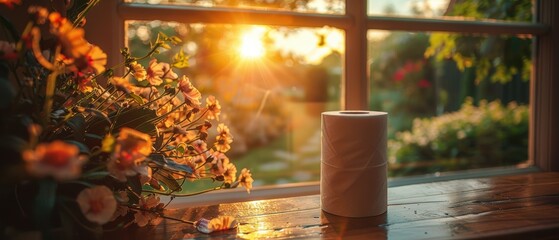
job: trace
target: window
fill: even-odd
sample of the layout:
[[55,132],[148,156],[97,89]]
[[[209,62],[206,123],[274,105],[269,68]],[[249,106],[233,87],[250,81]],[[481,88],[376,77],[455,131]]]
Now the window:
[[[318,128],[318,118],[302,117],[306,113],[332,109],[367,109],[376,106],[372,95],[382,94],[373,88],[375,77],[373,72],[369,78],[368,72],[377,70],[369,60],[368,47],[369,40],[374,41],[374,34],[424,35],[429,37],[436,33],[443,33],[451,36],[489,38],[497,36],[505,39],[522,34],[527,42],[535,42],[533,75],[528,93],[523,92],[530,103],[530,138],[529,159],[534,161],[535,165],[545,170],[558,170],[557,161],[551,160],[558,155],[552,147],[557,135],[552,133],[557,116],[557,98],[552,95],[552,78],[557,78],[558,72],[553,67],[558,55],[548,54],[557,49],[552,42],[558,36],[550,34],[550,27],[557,27],[557,20],[551,17],[558,7],[553,1],[535,1],[534,6],[538,13],[536,22],[502,19],[507,21],[485,20],[480,21],[459,16],[442,18],[442,7],[447,1],[431,1],[440,4],[435,6],[418,5],[426,1],[400,1],[402,5],[409,4],[416,7],[414,11],[424,12],[424,16],[418,17],[409,12],[391,12],[391,6],[381,5],[389,1],[326,1],[310,0],[308,5],[280,6],[276,8],[265,6],[247,8],[242,6],[212,6],[210,1],[166,1],[162,4],[153,5],[135,2],[103,1],[99,7],[106,22],[88,27],[88,33],[106,31],[106,26],[110,26],[112,35],[95,34],[87,37],[93,42],[98,42],[108,54],[117,56],[120,47],[140,41],[142,31],[149,31],[149,27],[179,27],[195,33],[197,28],[227,29],[226,33],[249,31],[264,26],[269,27],[267,31],[286,36],[306,30],[314,33],[321,44],[327,43],[325,32],[340,31],[342,48],[332,47],[327,55],[329,64],[325,74],[324,66],[306,70],[307,74],[327,78],[326,84],[312,85],[296,81],[290,85],[281,85],[281,95],[291,100],[288,112],[293,116],[285,118],[290,124],[301,123],[297,128],[309,131],[297,131],[282,141],[290,151],[275,153],[280,157],[298,163],[303,161],[291,153],[295,151],[304,151],[293,146],[301,146],[297,134],[313,136]],[[254,95],[254,102],[244,103],[258,110],[261,102],[270,100],[272,92],[244,89]],[[304,171],[295,176],[295,180],[318,180],[312,171]],[[267,168],[300,169],[307,166],[294,165],[282,166],[272,162]],[[306,149],[315,157],[308,162],[316,161],[318,142],[315,149]],[[326,10],[315,7],[317,2],[328,3]],[[442,111],[449,106],[439,104],[433,111]],[[253,151],[260,158],[271,158],[268,154],[258,155],[258,151]],[[287,64],[277,71],[282,72],[291,66]],[[163,1],[139,1],[148,3],[163,3]],[[107,14],[105,9],[117,9]],[[284,180],[271,183],[293,182]],[[384,9],[391,14],[382,14]],[[304,1],[284,1],[289,2],[308,2]],[[305,73],[296,73],[301,77]],[[454,4],[460,1],[450,1]]]

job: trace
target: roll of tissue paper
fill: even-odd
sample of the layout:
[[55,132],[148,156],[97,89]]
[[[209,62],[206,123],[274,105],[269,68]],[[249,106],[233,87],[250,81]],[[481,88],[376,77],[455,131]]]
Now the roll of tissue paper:
[[321,206],[323,211],[333,214],[346,217],[368,217],[383,214],[387,208],[387,120],[388,116],[387,112],[364,111],[332,111],[322,113],[321,126],[322,131],[321,142],[321,180],[320,184]]

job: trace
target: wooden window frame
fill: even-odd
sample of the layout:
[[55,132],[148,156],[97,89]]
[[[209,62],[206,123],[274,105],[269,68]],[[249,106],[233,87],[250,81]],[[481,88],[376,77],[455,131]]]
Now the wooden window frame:
[[[341,15],[229,8],[210,8],[190,6],[152,5],[129,3],[119,0],[113,1],[102,1],[90,13],[88,17],[97,20],[89,22],[86,26],[87,39],[97,44],[111,56],[108,65],[114,65],[121,61],[120,50],[127,42],[125,20],[154,20],[201,23],[247,24],[303,27],[316,27],[329,26],[339,28],[346,32],[341,106],[348,110],[368,109],[369,83],[367,73],[367,40],[366,35],[368,30],[425,31],[439,31],[461,33],[507,34],[530,34],[534,36],[534,65],[530,93],[530,114],[529,157],[535,166],[526,170],[504,171],[505,174],[527,171],[559,171],[559,147],[555,147],[559,141],[559,94],[552,94],[559,80],[559,46],[553,43],[559,43],[559,1],[549,0],[535,0],[536,16],[533,23],[517,23],[494,21],[471,21],[379,16],[367,16],[367,1],[346,0],[346,13]],[[261,189],[265,196],[274,197],[318,193],[318,182],[282,186],[288,191],[271,191],[267,187]],[[500,172],[480,170],[473,176],[495,175]],[[422,182],[421,178],[412,178],[403,182]],[[467,177],[463,174],[453,178]],[[429,178],[425,181],[432,181],[437,179]]]

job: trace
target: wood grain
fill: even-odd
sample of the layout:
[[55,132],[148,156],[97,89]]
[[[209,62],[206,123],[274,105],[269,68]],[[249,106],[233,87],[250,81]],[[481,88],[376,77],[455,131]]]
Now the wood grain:
[[117,234],[122,239],[150,238],[155,239],[181,239],[185,238],[208,239],[220,239],[243,238],[254,239],[267,238],[378,239],[438,239],[461,238],[520,239],[527,238],[554,239],[559,237],[559,173],[533,173],[511,176],[459,180],[411,185],[389,188],[388,212],[377,217],[363,218],[345,218],[323,212],[320,208],[320,199],[318,195],[204,206],[170,211],[170,215],[186,220],[194,221],[202,217],[211,218],[220,215],[234,215],[240,222],[238,229],[208,234],[199,233],[190,225],[168,219],[155,228],[130,228]]

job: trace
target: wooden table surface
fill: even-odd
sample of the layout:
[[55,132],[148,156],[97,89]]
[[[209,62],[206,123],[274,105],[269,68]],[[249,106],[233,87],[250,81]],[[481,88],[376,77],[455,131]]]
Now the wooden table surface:
[[533,173],[519,175],[459,180],[402,186],[389,188],[388,212],[378,217],[362,218],[343,218],[326,213],[321,210],[319,195],[285,198],[214,205],[177,210],[172,215],[185,220],[196,220],[202,217],[209,218],[221,215],[235,216],[240,223],[238,229],[208,234],[199,233],[191,225],[170,220],[165,221],[155,228],[129,228],[120,239],[181,239],[185,238],[208,239],[226,239],[237,238],[258,239],[262,238],[357,239],[461,239],[465,238],[514,239],[559,239],[559,173]]

